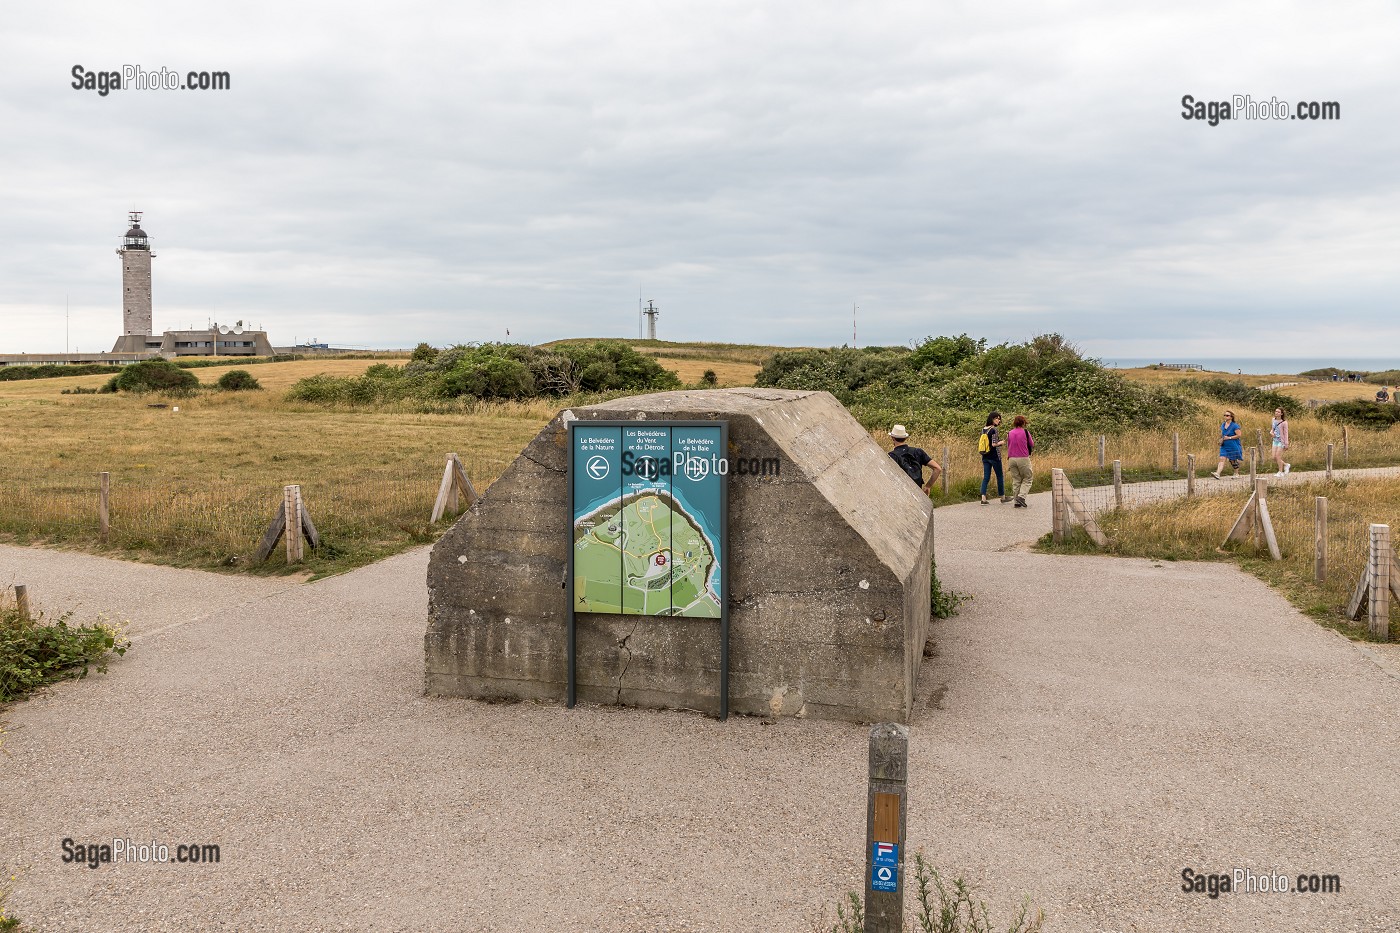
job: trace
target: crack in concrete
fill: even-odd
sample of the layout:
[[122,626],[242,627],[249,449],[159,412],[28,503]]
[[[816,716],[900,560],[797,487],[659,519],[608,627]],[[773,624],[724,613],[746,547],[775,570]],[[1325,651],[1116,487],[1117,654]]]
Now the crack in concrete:
[[631,654],[627,644],[630,639],[636,632],[641,622],[640,618],[626,637],[618,642],[618,646],[625,654],[623,667],[617,678],[617,687],[614,699],[614,705],[620,705],[620,699],[623,687],[623,681],[627,671],[630,666]]

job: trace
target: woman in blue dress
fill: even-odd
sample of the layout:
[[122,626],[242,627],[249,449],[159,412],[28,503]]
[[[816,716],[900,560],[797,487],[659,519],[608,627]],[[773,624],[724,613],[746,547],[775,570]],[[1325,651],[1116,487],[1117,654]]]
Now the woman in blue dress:
[[1226,410],[1223,414],[1223,421],[1221,425],[1221,440],[1219,450],[1220,459],[1216,470],[1210,475],[1220,480],[1227,463],[1234,469],[1235,476],[1239,474],[1243,459],[1242,446],[1242,428],[1235,420],[1234,411]]

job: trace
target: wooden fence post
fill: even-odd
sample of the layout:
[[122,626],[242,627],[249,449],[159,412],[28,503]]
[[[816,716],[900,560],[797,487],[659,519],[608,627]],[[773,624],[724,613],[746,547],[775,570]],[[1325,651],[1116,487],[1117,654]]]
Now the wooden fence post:
[[864,933],[904,933],[903,899],[904,880],[902,869],[905,853],[907,797],[908,730],[905,725],[883,722],[872,727],[869,740]]
[[1381,640],[1388,640],[1389,622],[1391,553],[1389,525],[1373,523],[1370,527],[1370,572],[1371,587],[1368,618],[1370,635]]
[[1255,484],[1257,476],[1257,461],[1258,449],[1252,446],[1249,450],[1249,471],[1250,485],[1251,489],[1255,488]]
[[1102,470],[1105,466],[1105,458],[1106,436],[1101,434],[1098,440],[1098,467]]
[[1116,508],[1122,509],[1123,505],[1122,479],[1121,470],[1121,460],[1117,459],[1112,461],[1113,480]]
[[1264,449],[1262,441],[1262,429],[1256,429],[1256,445],[1261,454]]
[[1054,543],[1064,543],[1066,527],[1066,507],[1064,492],[1064,471],[1060,468],[1053,468],[1052,473],[1052,539]]
[[1328,551],[1328,498],[1320,496],[1315,498],[1315,580],[1319,583],[1324,583],[1326,578]]
[[1186,489],[1186,495],[1190,496],[1194,494],[1195,476],[1196,471],[1194,454],[1188,453],[1187,458]]
[[1172,471],[1176,473],[1179,469],[1179,432],[1174,430],[1172,444]]
[[1262,542],[1267,548],[1272,559],[1276,561],[1281,561],[1282,557],[1269,512],[1267,500],[1267,481],[1262,478],[1257,480],[1256,491],[1256,518]]
[[108,539],[110,528],[109,505],[110,481],[110,472],[105,471],[100,473],[98,512],[99,530],[101,540],[105,543]]
[[296,484],[284,486],[285,531],[286,559],[288,564],[301,562],[304,556],[301,511],[301,493],[300,486]]
[[1342,425],[1342,443],[1343,463],[1349,463],[1349,431],[1347,425]]
[[945,498],[949,493],[949,471],[950,449],[948,445],[944,445],[941,464],[941,492]]
[[1333,479],[1333,468],[1334,444],[1329,442],[1326,446],[1326,479],[1329,481]]
[[29,598],[27,591],[27,586],[22,584],[14,585],[16,603],[16,607],[20,620],[28,622],[31,618],[31,610]]

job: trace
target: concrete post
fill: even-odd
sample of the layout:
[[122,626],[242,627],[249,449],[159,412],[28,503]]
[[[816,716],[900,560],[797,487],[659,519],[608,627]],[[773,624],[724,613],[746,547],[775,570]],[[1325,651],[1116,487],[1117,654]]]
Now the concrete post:
[[1330,481],[1333,477],[1333,468],[1334,446],[1333,442],[1326,445],[1326,479]]
[[1117,459],[1112,461],[1112,469],[1116,508],[1121,509],[1123,506],[1123,498],[1121,468],[1121,460]]
[[905,852],[907,785],[908,728],[900,724],[882,723],[872,727],[869,739],[865,903],[864,933],[904,933],[903,900],[904,880],[902,868]]
[[1186,496],[1194,495],[1195,475],[1196,470],[1194,454],[1187,453]]
[[1368,615],[1369,631],[1372,636],[1384,641],[1388,639],[1389,624],[1391,548],[1389,526],[1384,524],[1371,524],[1370,529],[1370,572],[1371,590],[1369,596]]
[[1321,584],[1325,582],[1326,576],[1328,552],[1328,498],[1320,496],[1315,498],[1315,581]]

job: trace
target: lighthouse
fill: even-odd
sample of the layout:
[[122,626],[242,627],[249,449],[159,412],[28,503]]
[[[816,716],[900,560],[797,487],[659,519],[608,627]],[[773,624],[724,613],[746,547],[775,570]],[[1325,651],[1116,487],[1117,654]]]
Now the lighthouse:
[[150,336],[153,332],[152,305],[152,284],[151,261],[153,257],[147,233],[140,226],[142,212],[133,211],[129,213],[130,227],[123,239],[123,244],[116,252],[121,258],[123,275],[122,276],[123,336]]

